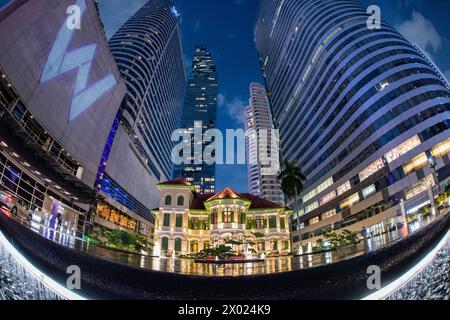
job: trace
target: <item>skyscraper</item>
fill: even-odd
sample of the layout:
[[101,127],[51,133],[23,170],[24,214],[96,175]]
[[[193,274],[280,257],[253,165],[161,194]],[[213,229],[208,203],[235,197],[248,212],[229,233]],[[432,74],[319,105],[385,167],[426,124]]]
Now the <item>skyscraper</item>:
[[125,23],[109,41],[111,50],[127,87],[126,95],[113,127],[105,149],[103,163],[104,171],[99,174],[99,186],[101,193],[143,216],[151,216],[151,209],[158,205],[159,195],[157,184],[170,178],[173,168],[171,158],[173,143],[171,139],[172,132],[177,129],[181,115],[185,84],[184,64],[180,39],[179,16],[176,7],[168,0],[150,0]]
[[248,174],[249,192],[264,199],[281,204],[283,203],[283,197],[279,180],[277,178],[277,169],[269,170],[273,164],[267,160],[272,159],[277,162],[277,167],[279,167],[279,161],[277,144],[273,144],[272,138],[277,136],[272,136],[274,127],[269,103],[264,86],[258,83],[251,83],[250,88],[250,96],[249,105],[245,110],[245,128],[248,135],[246,139],[248,166]]
[[151,173],[160,181],[170,178],[172,171],[171,151],[173,144],[171,138],[172,132],[178,128],[182,107],[181,103],[183,98],[185,82],[185,76],[180,35],[178,13],[174,4],[166,0],[150,0],[120,28],[114,36],[109,41],[111,49],[127,86],[126,102],[123,107],[122,123],[131,138],[135,149],[144,163],[146,163]]
[[340,230],[345,229],[372,235],[390,231],[402,225],[398,223],[427,205],[433,210],[437,184],[443,184],[449,177],[450,125],[450,92],[436,69],[418,50],[393,28],[383,21],[380,30],[368,28],[368,13],[355,0],[311,1],[261,0],[255,28],[255,39],[276,122],[280,130],[282,153],[284,159],[297,162],[308,179],[303,193],[294,206],[297,211],[293,216],[292,223],[294,245],[306,240],[313,243],[328,229]]
[[[211,53],[207,51],[206,46],[202,45],[197,45],[193,57],[192,72],[188,81],[188,85],[185,100],[181,127],[186,129],[193,134],[195,128],[200,129],[204,132],[209,129],[216,128],[218,84],[216,71],[216,67],[212,58]],[[190,164],[183,164],[175,168],[174,177],[182,177],[193,185],[199,193],[215,193],[215,165],[210,165],[203,162],[205,161],[193,161],[201,159],[199,154],[194,154]],[[203,153],[205,145],[203,143],[202,151]]]

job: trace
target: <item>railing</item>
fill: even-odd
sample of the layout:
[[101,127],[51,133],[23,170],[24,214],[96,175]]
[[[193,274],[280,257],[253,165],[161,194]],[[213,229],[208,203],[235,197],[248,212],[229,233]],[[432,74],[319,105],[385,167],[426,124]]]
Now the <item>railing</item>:
[[84,300],[84,298],[76,294],[49,277],[37,268],[13,246],[0,231],[0,300]]
[[448,231],[435,248],[428,253],[422,260],[396,280],[383,288],[363,299],[366,300],[404,300],[445,299],[445,285],[445,278],[449,276],[450,270],[449,266],[450,248],[450,231]]

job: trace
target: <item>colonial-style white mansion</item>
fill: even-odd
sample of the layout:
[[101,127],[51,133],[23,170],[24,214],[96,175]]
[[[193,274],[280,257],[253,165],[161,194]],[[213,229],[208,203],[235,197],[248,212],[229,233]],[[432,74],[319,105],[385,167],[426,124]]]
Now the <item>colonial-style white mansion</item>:
[[244,246],[235,243],[250,243],[251,248],[258,253],[271,254],[286,254],[291,251],[289,223],[290,210],[279,205],[249,194],[239,194],[228,188],[216,194],[199,194],[195,192],[195,188],[189,183],[181,179],[170,181],[159,184],[160,194],[160,207],[154,210],[156,217],[155,236],[160,247],[162,255],[182,254],[195,253],[207,248],[229,243],[234,240],[233,251],[245,251]]

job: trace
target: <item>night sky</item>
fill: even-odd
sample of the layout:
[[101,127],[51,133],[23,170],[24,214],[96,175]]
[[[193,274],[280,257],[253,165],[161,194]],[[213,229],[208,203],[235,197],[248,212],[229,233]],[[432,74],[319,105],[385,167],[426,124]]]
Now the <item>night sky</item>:
[[[250,81],[262,81],[252,33],[258,4],[258,0],[174,0],[181,15],[182,39],[187,72],[191,64],[190,60],[195,44],[202,43],[208,46],[216,62],[219,76],[219,129],[243,127],[242,109],[248,104]],[[450,79],[450,20],[448,16],[450,9],[450,0],[361,0],[365,7],[375,3],[381,7],[382,18],[397,28],[411,41],[418,44],[435,62]],[[101,16],[109,37],[139,8],[148,0],[99,0]],[[228,186],[242,192],[247,190],[247,177],[246,166],[217,166],[217,190]],[[7,0],[0,0],[0,8],[7,2]]]

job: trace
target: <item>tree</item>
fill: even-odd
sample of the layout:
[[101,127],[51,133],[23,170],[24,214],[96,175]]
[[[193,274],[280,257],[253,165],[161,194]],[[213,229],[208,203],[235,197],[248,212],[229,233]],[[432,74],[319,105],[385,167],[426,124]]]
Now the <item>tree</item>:
[[301,171],[295,162],[284,161],[282,170],[278,177],[281,182],[281,188],[288,201],[296,198],[303,190],[306,179],[305,175]]

